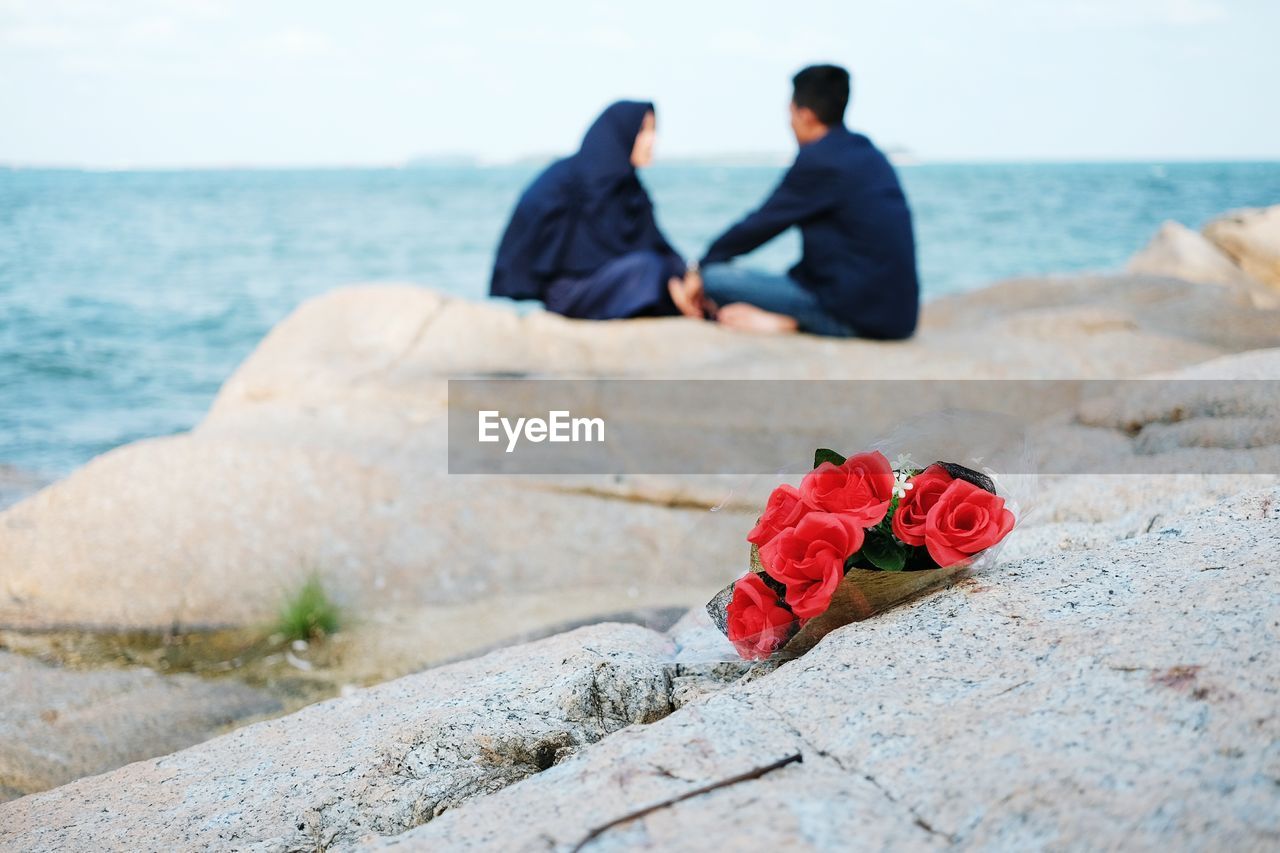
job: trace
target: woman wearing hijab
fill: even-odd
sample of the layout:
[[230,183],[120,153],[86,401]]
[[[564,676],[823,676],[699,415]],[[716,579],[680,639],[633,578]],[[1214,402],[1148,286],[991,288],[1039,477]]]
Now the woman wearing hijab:
[[670,295],[668,281],[685,275],[686,265],[661,232],[655,220],[652,204],[635,171],[651,162],[656,126],[654,106],[647,102],[619,101],[609,106],[589,128],[577,153],[552,164],[536,178],[520,198],[498,249],[490,287],[491,295],[520,299],[541,299],[549,310],[573,318],[610,319],[678,313]]

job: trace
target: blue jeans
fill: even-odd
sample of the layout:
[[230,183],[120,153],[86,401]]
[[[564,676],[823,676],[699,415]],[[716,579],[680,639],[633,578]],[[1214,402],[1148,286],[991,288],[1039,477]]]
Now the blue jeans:
[[857,333],[842,321],[832,316],[821,306],[813,293],[786,275],[771,274],[743,268],[728,263],[710,264],[701,270],[706,296],[720,306],[736,302],[745,302],[767,311],[792,317],[796,320],[800,330],[808,333],[836,337],[853,337]]

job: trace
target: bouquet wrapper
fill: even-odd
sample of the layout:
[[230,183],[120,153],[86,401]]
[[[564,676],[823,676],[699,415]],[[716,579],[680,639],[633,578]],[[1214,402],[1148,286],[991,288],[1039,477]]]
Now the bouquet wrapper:
[[[719,591],[705,606],[711,620],[741,659],[794,658],[807,652],[831,631],[872,617],[948,583],[961,574],[992,569],[1009,534],[1027,519],[1037,486],[1033,449],[1023,425],[1016,419],[984,412],[946,411],[899,427],[894,433],[853,458],[820,447],[798,486],[779,484],[757,522],[756,542],[797,534],[812,511],[826,516],[785,546],[794,554],[811,545],[818,548],[815,566],[822,567],[822,549],[834,541],[821,531],[840,512],[855,513],[875,500],[889,501],[887,513],[858,538],[858,550],[846,557],[842,575],[824,609],[805,619],[794,614],[799,604],[814,611],[814,599],[803,584],[793,600],[786,586],[762,564],[759,546],[751,545],[749,571]],[[849,508],[810,503],[798,514],[795,507],[806,487],[813,494],[844,494],[837,490],[852,487]],[[904,505],[908,513],[909,544],[894,525]],[[924,533],[922,513],[933,513],[936,507],[939,516],[930,521],[934,534]],[[962,545],[981,539],[989,543],[985,550],[969,553]],[[942,566],[933,554],[955,552],[957,562]],[[927,549],[914,537],[939,536]],[[924,507],[910,498],[926,494]]]
[[[870,618],[912,598],[946,584],[953,578],[969,570],[973,563],[967,562],[950,567],[915,571],[889,572],[855,568],[849,570],[835,591],[828,609],[821,614],[806,621],[796,619],[790,628],[790,638],[775,652],[774,657],[786,659],[800,656],[809,650],[831,631],[849,624]],[[716,627],[727,636],[727,608],[733,596],[735,584],[730,584],[714,596],[707,605],[707,610]]]

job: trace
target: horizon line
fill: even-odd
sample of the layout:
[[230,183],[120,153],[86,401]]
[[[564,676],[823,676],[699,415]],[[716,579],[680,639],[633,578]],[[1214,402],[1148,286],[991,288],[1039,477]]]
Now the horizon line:
[[[536,154],[505,158],[491,158],[461,153],[419,155],[397,161],[249,162],[199,162],[172,164],[150,164],[146,163],[106,164],[0,160],[0,171],[139,172],[254,171],[426,170],[434,168],[498,169],[545,164],[565,155],[555,154]],[[939,165],[1068,165],[1267,164],[1280,163],[1280,155],[1154,156],[1082,155],[1074,157],[1005,156],[951,157],[926,157],[904,148],[882,148],[894,160],[894,166],[908,167]],[[657,159],[650,168],[696,164],[726,168],[742,168],[784,166],[796,156],[794,150],[785,152],[751,151],[675,154]]]

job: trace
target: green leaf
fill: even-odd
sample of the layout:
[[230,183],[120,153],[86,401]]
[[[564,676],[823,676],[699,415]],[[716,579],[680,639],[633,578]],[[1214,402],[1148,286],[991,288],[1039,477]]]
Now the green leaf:
[[820,448],[815,450],[814,459],[814,469],[818,467],[824,462],[830,462],[834,465],[838,466],[843,464],[847,458],[832,450],[825,448]]
[[859,554],[877,568],[885,571],[894,572],[902,571],[907,561],[907,547],[883,531],[874,528],[867,531],[867,537]]
[[753,543],[751,546],[750,559],[750,566],[752,571],[759,572],[763,572],[764,568],[761,560],[759,546]]

